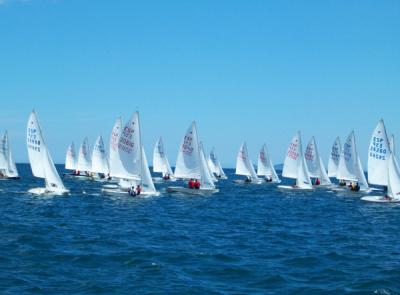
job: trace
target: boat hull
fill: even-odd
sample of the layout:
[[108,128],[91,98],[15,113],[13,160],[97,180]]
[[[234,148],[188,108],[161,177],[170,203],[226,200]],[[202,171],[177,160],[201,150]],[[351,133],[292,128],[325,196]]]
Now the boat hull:
[[366,202],[381,203],[400,203],[400,199],[389,199],[382,196],[365,196],[367,197],[362,197],[361,200]]
[[167,190],[168,193],[178,193],[194,195],[206,195],[215,193],[219,192],[219,189],[193,189],[182,187],[168,187]]
[[280,188],[278,189],[293,190],[300,190],[298,191],[304,190],[309,191],[314,189],[312,188],[302,188],[294,186],[280,185],[276,187]]
[[28,193],[35,195],[40,195],[40,196],[44,195],[51,196],[55,196],[60,195],[58,196],[70,194],[68,190],[53,191],[49,191],[47,188],[43,187],[39,187],[41,188],[33,188],[28,190]]
[[160,192],[141,192],[140,195],[134,196],[130,195],[128,191],[127,190],[116,188],[118,189],[107,188],[103,188],[102,191],[103,194],[113,196],[133,197],[140,197],[159,196],[160,194]]

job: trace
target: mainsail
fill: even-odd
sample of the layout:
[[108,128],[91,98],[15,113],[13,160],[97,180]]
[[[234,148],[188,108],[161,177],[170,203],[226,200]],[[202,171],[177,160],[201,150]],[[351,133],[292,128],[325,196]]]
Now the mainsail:
[[92,162],[91,172],[96,173],[100,173],[106,175],[108,174],[110,170],[105,149],[103,140],[101,136],[99,136],[96,140],[96,141],[93,148],[92,154],[92,158],[91,162]]
[[244,142],[241,146],[239,150],[237,155],[236,168],[236,174],[238,175],[242,175],[250,177],[251,181],[256,183],[260,183],[262,181],[258,178],[251,160],[249,157],[246,143]]
[[388,170],[390,150],[390,145],[383,120],[380,120],[373,133],[371,137],[369,148],[368,161],[368,182],[375,185],[388,186]]

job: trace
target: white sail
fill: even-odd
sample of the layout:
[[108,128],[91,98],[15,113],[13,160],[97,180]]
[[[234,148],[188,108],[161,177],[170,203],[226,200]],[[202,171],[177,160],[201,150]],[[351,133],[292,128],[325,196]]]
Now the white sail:
[[364,191],[369,189],[369,186],[366,178],[365,175],[359,156],[357,156],[357,176],[359,185],[361,190],[365,190]]
[[299,188],[308,189],[312,188],[310,177],[303,153],[302,149],[301,136],[300,132],[296,132],[298,133],[293,137],[288,149],[285,159],[283,169],[282,176],[287,178],[296,179],[296,184]]
[[388,186],[388,165],[390,150],[390,145],[383,120],[380,120],[378,124],[372,134],[369,147],[368,162],[368,182],[375,185]]
[[162,173],[163,177],[167,175],[172,176],[173,176],[173,173],[168,160],[166,156],[163,142],[162,137],[160,137],[157,142],[154,149],[153,156],[153,172],[155,172]]
[[217,179],[215,176],[212,172],[208,163],[205,156],[204,147],[201,141],[199,146],[200,150],[200,154],[201,162],[205,167],[205,178],[209,179],[209,180],[214,183],[219,181]]
[[1,141],[0,146],[0,172],[1,172],[7,177],[18,177],[18,172],[16,168],[15,164],[12,158],[11,150],[9,142],[8,133],[7,131],[6,131]]
[[391,153],[395,156],[393,157],[396,157],[396,148],[394,135],[392,134],[390,138],[390,149]]
[[393,154],[389,154],[388,169],[388,196],[394,199],[400,199],[400,173],[398,163],[396,158]]
[[141,159],[142,157],[141,164],[142,162],[141,175],[141,184],[143,192],[153,193],[157,192],[154,185],[151,175],[147,160],[147,158],[144,149],[142,145],[141,154],[142,152]]
[[194,179],[201,179],[200,162],[199,144],[197,140],[197,132],[195,122],[193,122],[187,131],[185,135],[179,148],[179,150],[175,169],[174,176],[178,178],[187,179],[193,178]]
[[61,180],[46,146],[40,126],[36,113],[33,110],[29,118],[27,126],[27,142],[28,154],[32,172],[35,177],[44,178],[46,185],[46,190],[50,192],[62,193],[67,192]]
[[236,168],[236,174],[239,175],[244,175],[250,177],[251,181],[256,183],[260,183],[262,181],[258,178],[251,160],[249,157],[246,143],[244,142],[241,146],[239,150],[237,155]]
[[207,160],[208,162],[208,164],[211,170],[217,177],[226,178],[226,176],[219,161],[217,156],[215,152],[215,148],[212,148],[212,149]]
[[269,156],[268,150],[266,144],[264,144],[261,149],[259,155],[258,160],[257,171],[257,175],[261,176],[270,177],[271,177],[272,181],[275,182],[280,182],[279,178],[272,163],[272,161],[270,157]]
[[75,150],[75,146],[73,142],[69,145],[69,146],[67,150],[65,164],[65,169],[70,170],[76,170],[77,168],[77,159]]
[[339,164],[340,157],[342,150],[341,146],[340,139],[341,138],[337,137],[332,147],[331,152],[329,159],[328,166],[328,176],[331,177],[336,177]]
[[81,145],[79,150],[77,166],[77,170],[81,171],[85,171],[87,172],[91,171],[91,161],[89,149],[89,146],[87,137],[86,137]]
[[302,156],[301,151],[301,144],[300,133],[298,132],[292,139],[290,144],[289,145],[286,156],[284,162],[282,174],[282,176],[286,178],[297,179],[298,175],[298,172],[299,162]]
[[99,136],[96,140],[96,141],[93,148],[92,155],[92,163],[91,172],[95,173],[99,173],[107,175],[109,172],[109,166],[103,140],[101,136]]
[[357,173],[358,169],[358,157],[356,149],[355,138],[354,132],[353,130],[347,138],[340,156],[339,164],[336,178],[340,180],[354,181],[358,181]]
[[109,147],[109,156],[110,176],[112,177],[121,179],[128,178],[129,174],[125,169],[121,161],[119,154],[119,150],[118,145],[122,130],[122,122],[121,118],[118,118],[113,127],[110,138]]
[[322,185],[330,185],[331,183],[326,171],[325,166],[319,154],[318,148],[314,137],[312,137],[307,146],[305,156],[307,166],[310,176],[310,177],[319,178],[321,182]]
[[141,141],[140,136],[139,115],[136,111],[132,116],[130,120],[127,122],[120,135],[118,143],[118,153],[123,166],[128,178],[135,179],[140,179],[141,169]]

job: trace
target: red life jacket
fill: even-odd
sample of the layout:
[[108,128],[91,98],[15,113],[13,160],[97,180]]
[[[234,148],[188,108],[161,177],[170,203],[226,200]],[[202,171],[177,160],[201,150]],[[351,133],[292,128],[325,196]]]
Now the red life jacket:
[[192,180],[190,180],[188,184],[189,188],[192,189],[195,187],[195,182]]
[[201,188],[200,187],[200,182],[196,180],[194,184],[194,187],[197,189]]

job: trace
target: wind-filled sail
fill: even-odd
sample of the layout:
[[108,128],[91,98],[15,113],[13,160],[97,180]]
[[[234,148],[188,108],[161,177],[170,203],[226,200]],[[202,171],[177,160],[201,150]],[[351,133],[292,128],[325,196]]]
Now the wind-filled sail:
[[200,179],[201,175],[200,166],[200,160],[199,145],[197,137],[197,132],[195,122],[193,122],[187,131],[185,135],[179,148],[179,150],[175,169],[174,176],[178,178],[187,179],[193,178],[196,179]]
[[141,175],[141,144],[139,124],[139,115],[136,111],[131,118],[126,124],[123,129],[120,135],[118,142],[118,153],[123,166],[126,173],[126,178],[140,179]]
[[91,171],[91,159],[89,149],[88,139],[86,137],[80,147],[78,157],[77,170],[81,171],[85,171],[87,172]]
[[339,164],[336,178],[341,180],[354,181],[358,181],[357,173],[358,169],[358,157],[356,149],[354,132],[353,130],[347,138],[340,156]]
[[331,184],[331,182],[329,178],[325,169],[325,166],[319,154],[318,148],[314,137],[312,137],[307,146],[305,156],[307,166],[310,176],[311,177],[318,178],[321,180],[321,184],[323,185],[327,185]]
[[7,177],[18,177],[18,172],[14,161],[13,160],[10,145],[9,143],[8,132],[6,131],[1,141],[0,146],[0,172]]
[[70,170],[76,170],[77,168],[77,159],[75,150],[75,146],[73,142],[69,145],[69,146],[66,153],[65,168],[65,169]]
[[342,150],[341,146],[340,139],[341,138],[337,137],[332,147],[329,159],[328,166],[328,176],[331,177],[336,177],[340,159],[340,157]]
[[296,185],[300,188],[308,189],[313,187],[312,186],[308,170],[303,153],[302,149],[301,136],[299,131],[292,139],[287,152],[284,163],[283,169],[282,176],[288,178],[296,179]]
[[153,156],[153,172],[163,173],[162,174],[163,177],[167,175],[172,176],[173,176],[173,173],[168,160],[166,156],[163,141],[161,137],[160,137],[157,142],[154,149]]
[[99,136],[96,140],[96,141],[93,148],[92,155],[92,163],[91,172],[95,173],[99,173],[107,175],[109,172],[109,166],[103,140],[101,136]]
[[141,154],[142,162],[141,160],[142,165],[141,170],[142,170],[141,175],[142,175],[141,180],[141,184],[143,192],[154,193],[156,193],[156,189],[153,182],[148,164],[146,155],[143,146],[142,146],[141,150],[142,156]]
[[200,150],[200,156],[201,180],[201,184],[202,188],[207,189],[214,189],[215,187],[214,182],[218,181],[217,180],[210,170],[204,153],[204,149],[202,144],[201,142],[199,146]]
[[389,196],[394,199],[400,199],[400,173],[399,168],[396,157],[395,158],[394,154],[389,154],[388,169],[388,196]]
[[250,177],[251,181],[258,183],[262,181],[258,178],[251,160],[249,157],[246,143],[244,142],[241,146],[239,150],[237,155],[236,168],[236,174],[238,175],[242,175]]
[[119,150],[118,145],[122,130],[122,122],[121,118],[118,118],[115,123],[112,130],[110,138],[109,147],[109,160],[110,172],[110,176],[113,177],[121,179],[128,178],[129,176],[128,172],[125,169],[121,161],[119,154]]
[[67,192],[60,178],[49,153],[43,137],[36,113],[33,110],[29,118],[27,126],[27,142],[28,154],[32,172],[35,177],[44,178],[46,183],[46,189],[51,192]]
[[213,173],[218,177],[222,178],[226,178],[226,176],[219,161],[217,156],[215,152],[215,148],[212,148],[207,161],[212,173]]
[[392,154],[396,157],[396,148],[394,135],[391,135],[390,140],[390,150]]
[[259,155],[258,160],[257,171],[257,175],[262,176],[269,177],[271,178],[273,182],[280,182],[279,178],[272,163],[271,159],[269,156],[268,150],[266,145],[264,144],[261,149]]
[[376,127],[372,134],[369,147],[368,162],[368,182],[375,185],[388,186],[388,169],[390,149],[390,145],[383,120],[381,120]]

